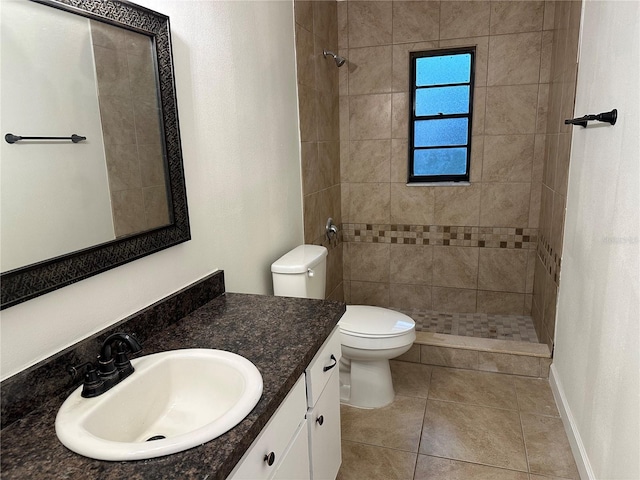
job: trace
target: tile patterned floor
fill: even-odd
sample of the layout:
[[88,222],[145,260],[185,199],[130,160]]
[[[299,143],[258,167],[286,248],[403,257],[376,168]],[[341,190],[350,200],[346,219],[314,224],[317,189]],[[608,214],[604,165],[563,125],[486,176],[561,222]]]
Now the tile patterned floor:
[[484,372],[430,366],[392,360],[391,365],[396,393],[395,401],[391,405],[380,409],[367,410],[341,405],[343,461],[337,480],[548,480],[579,479],[579,475],[547,380]]
[[486,338],[511,340],[538,343],[537,337],[531,316],[475,313],[443,313],[432,311],[421,311],[415,310],[409,311],[403,310],[401,311],[415,320],[416,324],[416,330],[437,333]]

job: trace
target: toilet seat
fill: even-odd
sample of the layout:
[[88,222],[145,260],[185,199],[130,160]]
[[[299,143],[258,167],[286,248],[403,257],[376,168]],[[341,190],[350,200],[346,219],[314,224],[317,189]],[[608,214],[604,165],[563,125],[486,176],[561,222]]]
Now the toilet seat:
[[399,312],[379,307],[360,305],[347,305],[345,313],[338,324],[342,332],[351,336],[378,339],[391,338],[405,335],[415,329],[415,322],[408,316]]

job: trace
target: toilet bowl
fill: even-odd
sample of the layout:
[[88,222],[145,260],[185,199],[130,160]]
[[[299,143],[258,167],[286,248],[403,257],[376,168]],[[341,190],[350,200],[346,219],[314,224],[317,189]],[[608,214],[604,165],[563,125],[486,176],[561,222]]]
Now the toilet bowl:
[[408,316],[395,311],[379,307],[359,305],[349,305],[339,323],[343,356],[340,365],[340,380],[341,402],[362,408],[377,408],[390,404],[393,400],[395,395],[390,371],[389,360],[403,354],[409,350],[415,340],[415,322]]
[[[389,360],[407,352],[415,340],[415,322],[407,315],[385,308],[360,305],[349,305],[338,324],[340,331],[342,356],[339,367],[341,402],[360,408],[377,408],[390,404],[395,397],[389,364]],[[325,290],[327,249],[321,246],[311,245],[301,245],[284,255],[271,266],[275,295],[310,298],[324,298]]]

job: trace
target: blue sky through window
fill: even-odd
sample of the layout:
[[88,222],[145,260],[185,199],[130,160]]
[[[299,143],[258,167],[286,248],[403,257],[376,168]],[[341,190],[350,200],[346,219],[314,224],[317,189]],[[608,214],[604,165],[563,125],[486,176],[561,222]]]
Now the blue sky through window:
[[461,54],[438,56],[431,56],[418,58],[416,62],[416,85],[420,86],[443,85],[447,84],[466,83],[470,83],[471,65],[471,53]]
[[469,86],[463,86],[444,87],[434,88],[424,88],[416,90],[416,116],[426,116],[444,114],[468,113],[469,109]]
[[448,119],[440,119],[419,121],[415,121],[414,140],[415,147],[445,146],[456,145],[466,145],[468,133],[468,118],[450,118]]

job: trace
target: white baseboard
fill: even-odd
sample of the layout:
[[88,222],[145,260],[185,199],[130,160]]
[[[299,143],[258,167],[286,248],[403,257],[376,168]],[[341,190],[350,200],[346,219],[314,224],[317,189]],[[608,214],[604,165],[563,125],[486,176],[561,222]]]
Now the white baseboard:
[[553,363],[550,369],[549,381],[565,429],[581,480],[597,480],[592,469],[583,443],[574,418],[570,409],[561,383]]

